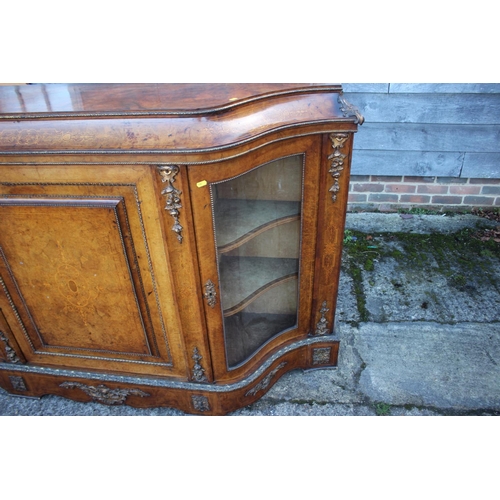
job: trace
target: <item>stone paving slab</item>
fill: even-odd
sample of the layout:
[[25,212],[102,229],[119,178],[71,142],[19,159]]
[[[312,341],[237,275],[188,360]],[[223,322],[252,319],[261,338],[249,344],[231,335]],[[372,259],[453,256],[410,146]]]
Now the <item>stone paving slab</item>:
[[337,316],[340,322],[348,323],[367,322],[436,321],[440,323],[481,322],[500,322],[500,259],[499,244],[492,241],[484,242],[477,237],[479,227],[499,223],[470,215],[450,217],[432,216],[416,216],[410,220],[401,219],[400,214],[349,214],[347,226],[351,233],[345,242],[337,308]]
[[365,366],[359,376],[358,390],[372,401],[382,401],[391,405],[414,405],[420,407],[463,410],[480,409],[500,410],[500,324],[466,323],[451,325],[411,322],[413,323],[361,324],[355,335],[355,347]]
[[360,212],[352,212],[347,214],[346,221],[346,229],[356,230],[367,233],[374,232],[403,232],[419,234],[440,233],[453,233],[461,230],[465,228],[490,228],[499,225],[498,222],[493,221],[470,214],[455,214],[451,216],[446,214],[434,215],[403,214],[395,213]]

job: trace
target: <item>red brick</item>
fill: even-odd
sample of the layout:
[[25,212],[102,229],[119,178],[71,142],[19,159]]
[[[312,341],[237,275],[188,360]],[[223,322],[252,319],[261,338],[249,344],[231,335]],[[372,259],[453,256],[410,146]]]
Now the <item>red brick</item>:
[[473,179],[471,178],[470,180],[470,184],[492,184],[496,185],[500,184],[500,179]]
[[359,203],[366,202],[367,200],[367,195],[365,194],[354,194],[350,193],[348,197],[348,202],[351,203]]
[[479,205],[486,206],[493,205],[494,197],[471,196],[470,196],[465,196],[464,199],[464,204],[471,205]]
[[441,184],[466,184],[468,180],[467,178],[449,177],[437,177],[437,182]]
[[461,185],[456,185],[454,186],[450,186],[450,194],[479,194],[480,190],[480,186]]
[[447,194],[448,190],[448,186],[442,185],[419,185],[417,191],[419,193],[440,194]]
[[372,175],[371,177],[371,181],[374,182],[401,182],[403,177],[399,176],[378,176]]
[[462,196],[433,196],[432,198],[432,202],[433,204],[444,205],[444,204],[457,205],[462,203]]
[[404,182],[412,182],[419,183],[423,182],[428,183],[434,183],[436,178],[435,177],[417,176],[404,176]]
[[500,193],[500,186],[484,186],[481,193],[484,195],[499,195]]
[[416,187],[417,186],[400,183],[401,184],[386,184],[385,187],[385,192],[404,193],[414,193],[416,189]]
[[370,194],[369,197],[368,201],[371,202],[397,202],[398,200],[399,195],[389,194]]
[[430,199],[430,196],[416,195],[401,195],[400,198],[400,203],[413,203],[424,204],[429,203]]
[[353,184],[352,191],[357,192],[382,192],[384,188],[384,184],[379,184],[365,183],[359,184],[355,183],[357,184]]

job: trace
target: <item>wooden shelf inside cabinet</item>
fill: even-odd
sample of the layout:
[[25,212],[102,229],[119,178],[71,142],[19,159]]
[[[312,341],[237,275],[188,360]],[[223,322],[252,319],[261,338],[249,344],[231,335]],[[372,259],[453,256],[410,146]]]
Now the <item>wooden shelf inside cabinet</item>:
[[353,137],[363,118],[344,98],[340,84],[292,84],[44,84],[0,86],[0,387],[16,395],[35,397],[51,394],[83,402],[92,401],[110,405],[125,404],[141,408],[168,406],[193,414],[222,415],[257,401],[289,370],[337,366],[339,340],[333,332]]
[[300,220],[300,202],[290,201],[255,200],[229,199],[218,199],[216,216],[219,229],[217,236],[217,249],[219,254],[224,254],[237,248],[263,233],[281,225]]
[[[296,282],[298,275],[298,259],[293,259],[238,257],[222,257],[219,264],[221,281],[227,287],[221,291],[223,299],[224,317],[230,316],[246,308],[253,302],[270,290],[276,287],[282,286],[289,282]],[[286,303],[280,307],[286,308]]]

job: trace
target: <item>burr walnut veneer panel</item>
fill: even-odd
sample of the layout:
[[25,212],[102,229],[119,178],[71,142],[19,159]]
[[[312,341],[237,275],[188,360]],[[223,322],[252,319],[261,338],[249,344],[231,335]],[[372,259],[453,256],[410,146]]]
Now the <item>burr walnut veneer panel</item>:
[[[0,265],[9,300],[14,304],[19,319],[11,328],[19,330],[19,340],[29,360],[35,362],[86,367],[101,367],[104,360],[123,371],[141,373],[173,373],[173,357],[176,353],[171,349],[169,335],[178,336],[175,314],[166,307],[173,299],[165,253],[162,247],[162,232],[157,208],[144,214],[148,207],[141,198],[154,196],[153,176],[148,167],[120,169],[121,182],[107,182],[98,167],[86,168],[83,176],[78,166],[65,167],[19,167],[5,175],[0,183],[0,219],[3,225],[0,240]],[[27,178],[36,178],[38,182],[22,182]],[[184,358],[177,353],[181,366]]]

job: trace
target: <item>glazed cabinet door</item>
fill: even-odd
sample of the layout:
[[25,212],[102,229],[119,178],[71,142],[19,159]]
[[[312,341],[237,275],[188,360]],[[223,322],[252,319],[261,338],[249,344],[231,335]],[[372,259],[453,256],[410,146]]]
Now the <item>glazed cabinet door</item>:
[[186,370],[168,262],[163,241],[161,204],[155,171],[150,166],[40,165],[36,166],[0,166],[0,303],[4,342],[20,350],[18,356],[29,363],[99,369],[142,374],[163,374],[184,376]]
[[219,380],[237,377],[252,369],[276,347],[288,341],[306,337],[310,330],[316,238],[321,138],[316,135],[265,147],[226,161],[214,164],[189,166],[189,179],[198,249],[208,331],[215,377]]

